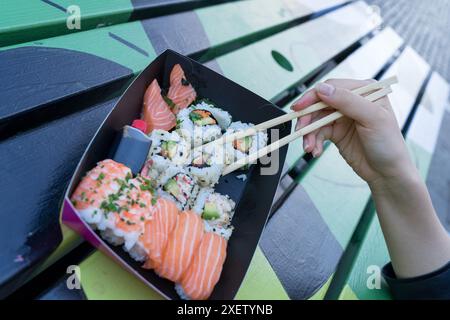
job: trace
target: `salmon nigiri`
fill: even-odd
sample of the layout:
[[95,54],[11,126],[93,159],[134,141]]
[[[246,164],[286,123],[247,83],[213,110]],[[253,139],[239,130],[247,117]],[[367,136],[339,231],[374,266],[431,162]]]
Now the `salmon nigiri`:
[[155,129],[162,129],[168,131],[173,128],[176,124],[176,118],[168,105],[164,100],[161,94],[161,89],[156,79],[155,78],[147,89],[144,96],[143,109],[143,119],[147,125],[147,129],[146,133],[148,133]]
[[170,85],[168,93],[168,98],[172,101],[174,105],[173,111],[176,115],[180,110],[189,106],[196,98],[196,92],[192,85],[188,82],[185,76],[184,72],[179,64],[176,64],[173,68],[170,75]]
[[203,237],[195,255],[188,269],[182,278],[180,282],[176,285],[176,289],[180,296],[187,299],[203,300],[208,299],[220,277],[226,256],[227,241],[224,238],[217,234],[212,232],[206,232]]
[[159,198],[154,208],[153,219],[145,221],[144,231],[140,238],[140,240],[147,253],[147,260],[143,267],[151,269],[155,268],[161,265],[162,261],[162,255],[167,243],[169,236],[175,227],[179,211],[175,203],[165,198]]
[[198,215],[192,211],[187,211],[179,214],[175,228],[170,236],[166,247],[163,254],[162,264],[155,270],[157,274],[174,282],[178,282],[186,271],[202,238],[204,226],[203,222],[199,215]]

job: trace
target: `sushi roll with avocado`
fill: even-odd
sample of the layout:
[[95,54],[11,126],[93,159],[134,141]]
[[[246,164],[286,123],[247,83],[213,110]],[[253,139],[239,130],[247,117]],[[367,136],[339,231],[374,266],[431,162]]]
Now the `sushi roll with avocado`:
[[157,184],[161,177],[168,167],[176,166],[181,168],[183,166],[189,164],[190,152],[191,147],[186,141],[179,136],[177,132],[169,132],[162,130],[154,130],[150,135],[151,142],[151,147],[149,151],[148,158],[141,171],[141,175],[153,181]]
[[151,145],[148,158],[153,158],[151,157],[158,156],[167,160],[175,165],[183,166],[187,164],[190,152],[190,146],[185,140],[181,138],[177,132],[169,132],[162,130],[154,130],[150,135]]
[[233,150],[230,144],[224,144],[222,145],[212,145],[203,147],[194,151],[191,158],[191,163],[186,167],[186,171],[196,178],[200,186],[205,187],[209,186],[212,187],[217,183],[225,166],[231,164],[233,161]]
[[[267,145],[268,138],[266,133],[259,130],[256,134],[237,139],[232,142],[232,146],[234,151],[234,156],[235,162],[247,156],[248,155],[256,152]],[[254,126],[252,124],[239,122],[233,122],[228,129],[225,134],[226,135],[232,134],[237,132],[244,131]]]
[[177,132],[187,141],[193,146],[201,145],[214,140],[220,137],[224,131],[228,128],[231,123],[231,115],[227,112],[223,110],[205,102],[201,102],[183,110],[177,115]]
[[209,231],[213,231],[224,236],[227,240],[231,234],[232,229],[230,226],[235,207],[235,202],[226,195],[224,195],[217,193],[211,188],[202,188],[199,193],[194,205],[193,210],[200,215],[205,222],[205,228]]
[[159,194],[161,196],[171,200],[175,202],[180,210],[187,210],[191,208],[195,200],[199,190],[196,179],[190,175],[182,169],[178,167],[169,167],[163,175],[159,181],[160,185]]

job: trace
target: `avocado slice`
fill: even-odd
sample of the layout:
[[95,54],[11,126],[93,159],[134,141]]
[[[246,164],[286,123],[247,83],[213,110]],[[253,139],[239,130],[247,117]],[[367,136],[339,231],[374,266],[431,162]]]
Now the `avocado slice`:
[[234,146],[235,148],[245,153],[248,153],[249,149],[251,148],[252,144],[253,141],[251,136],[246,136],[246,137],[236,140],[235,139]]
[[181,191],[175,179],[171,178],[173,179],[169,179],[163,187],[165,191],[169,192],[170,193],[174,196],[176,197],[181,194]]
[[196,121],[196,124],[200,126],[211,125],[215,125],[216,123],[217,122],[213,119],[209,117],[205,117],[207,118],[204,118],[200,120]]
[[210,202],[206,202],[204,208],[202,215],[202,218],[206,220],[211,220],[218,219],[220,216],[215,203]]
[[189,115],[190,120],[195,124],[198,126],[202,126],[211,125],[217,124],[217,122],[209,111],[200,109],[199,109],[192,111]]
[[163,141],[161,144],[161,155],[168,158],[173,159],[173,158],[176,154],[177,148],[177,143],[174,141]]

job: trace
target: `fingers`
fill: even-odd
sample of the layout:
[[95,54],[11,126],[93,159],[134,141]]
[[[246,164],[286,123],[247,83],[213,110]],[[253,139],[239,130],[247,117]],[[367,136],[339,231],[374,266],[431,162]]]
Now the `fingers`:
[[[309,153],[313,153],[313,157],[314,155],[314,150],[317,146],[319,143],[317,140],[320,129],[312,132],[308,134],[303,137],[303,148],[305,152]],[[326,110],[322,110],[313,114],[310,121],[311,123],[317,121],[333,112],[334,111]],[[318,153],[321,153],[322,148],[319,148],[321,149],[317,149]],[[324,140],[322,138],[322,145]]]
[[300,99],[295,102],[291,107],[292,110],[297,111],[304,109],[309,106],[320,101],[319,97],[317,96],[317,92],[314,90],[310,90],[306,92],[305,92]]
[[[341,112],[341,113],[367,127],[376,117],[379,109],[376,105],[364,98],[356,94],[352,93],[349,89],[333,85],[332,81],[325,83],[319,83],[315,88],[318,96],[322,101]],[[360,86],[364,85],[364,83],[359,82]]]
[[[352,90],[372,83],[376,80],[333,79],[317,85],[314,89],[308,91],[290,107],[295,111],[304,109],[317,102],[322,101],[331,106],[334,110],[338,110],[348,117],[359,122],[363,125],[368,125],[374,118],[376,111],[376,106],[361,96],[353,94],[350,90]],[[308,134],[303,137],[303,148],[305,152],[311,153],[316,157],[322,154],[324,141],[331,138],[333,131],[333,126],[331,125]],[[328,114],[330,114],[328,109],[306,115],[299,118],[296,127],[296,131],[306,126]]]

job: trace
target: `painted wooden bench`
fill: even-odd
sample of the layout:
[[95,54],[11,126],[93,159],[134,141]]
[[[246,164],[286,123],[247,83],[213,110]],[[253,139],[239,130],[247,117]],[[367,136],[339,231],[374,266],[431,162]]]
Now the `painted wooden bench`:
[[[20,216],[21,221],[33,221],[33,233],[16,225],[22,236],[8,242],[10,249],[0,261],[0,294],[7,294],[41,273],[46,273],[80,247],[81,239],[64,226],[61,244],[57,216],[60,196],[83,150],[99,124],[131,79],[158,54],[169,47],[194,58],[288,110],[292,100],[307,87],[322,79],[333,77],[379,78],[389,73],[408,50],[403,50],[401,38],[390,28],[380,30],[381,18],[363,1],[322,0],[293,0],[273,1],[269,0],[223,1],[214,5],[205,1],[179,1],[121,0],[112,5],[107,1],[74,1],[87,16],[86,26],[81,30],[68,31],[65,27],[66,17],[64,10],[70,3],[65,1],[44,1],[32,4],[28,13],[24,13],[25,3],[9,6],[0,22],[0,45],[9,45],[0,48],[1,89],[0,128],[0,157],[7,166],[0,168],[0,175],[7,183],[1,185],[3,214]],[[335,147],[330,145],[320,159],[308,159],[298,142],[289,147],[284,176],[278,190],[273,212],[243,284],[236,299],[320,299],[335,292],[342,273],[351,269],[339,263],[345,255],[355,232],[362,228],[369,191],[365,183],[356,176],[340,157]],[[89,299],[156,299],[160,297],[99,252],[95,252],[76,261],[81,267],[84,293]],[[398,111],[403,122],[408,118],[412,104]],[[11,202],[6,199],[15,199],[19,189],[28,195],[27,200]],[[50,245],[38,247],[29,244],[29,239]],[[400,95],[412,85],[407,77]],[[417,121],[421,121],[420,112],[416,112]],[[38,229],[43,223],[48,227],[44,230]],[[60,286],[55,286],[54,293],[59,292]],[[45,293],[42,298],[56,296]],[[5,233],[5,239],[13,235]]]
[[[327,8],[343,5],[343,1],[325,0],[318,2],[310,1],[304,4],[294,1],[274,2],[265,0],[264,11],[260,11],[261,2],[252,1],[236,2],[163,16],[125,23],[24,43],[2,48],[3,101],[0,122],[2,133],[1,153],[8,167],[2,174],[11,185],[5,191],[5,198],[12,197],[18,188],[25,187],[28,197],[27,201],[19,204],[5,204],[5,213],[19,212],[24,216],[21,220],[37,217],[50,217],[53,230],[60,227],[54,216],[58,210],[59,202],[53,195],[60,195],[84,148],[99,124],[131,79],[157,55],[168,47],[189,55],[206,53],[214,58],[214,50],[219,48],[221,53],[240,44],[241,40],[266,36],[312,15],[322,15]],[[5,258],[5,282],[16,276],[24,278],[25,272],[51,251],[52,247],[40,250],[40,254],[35,255],[25,254],[22,245],[26,241],[22,238],[11,244],[11,254]],[[79,237],[64,227],[64,240],[54,255],[47,260],[46,265],[51,264],[79,243]],[[28,174],[20,169],[39,162],[39,175],[35,177],[32,185],[24,183],[28,180]],[[222,28],[229,31],[225,33],[216,28],[216,21],[224,21]],[[41,149],[34,154],[27,151],[37,144]],[[48,82],[40,86],[35,84],[40,82],[45,73]],[[29,70],[27,77],[21,77],[19,70]],[[15,262],[16,257],[27,255],[20,263]],[[47,177],[56,177],[57,181],[49,182]],[[2,39],[9,37],[8,32],[3,32]],[[90,67],[80,69],[80,65]],[[43,143],[51,139],[51,144]],[[17,102],[17,96],[23,97]],[[48,158],[53,153],[52,161]],[[174,29],[167,28],[170,24]]]

